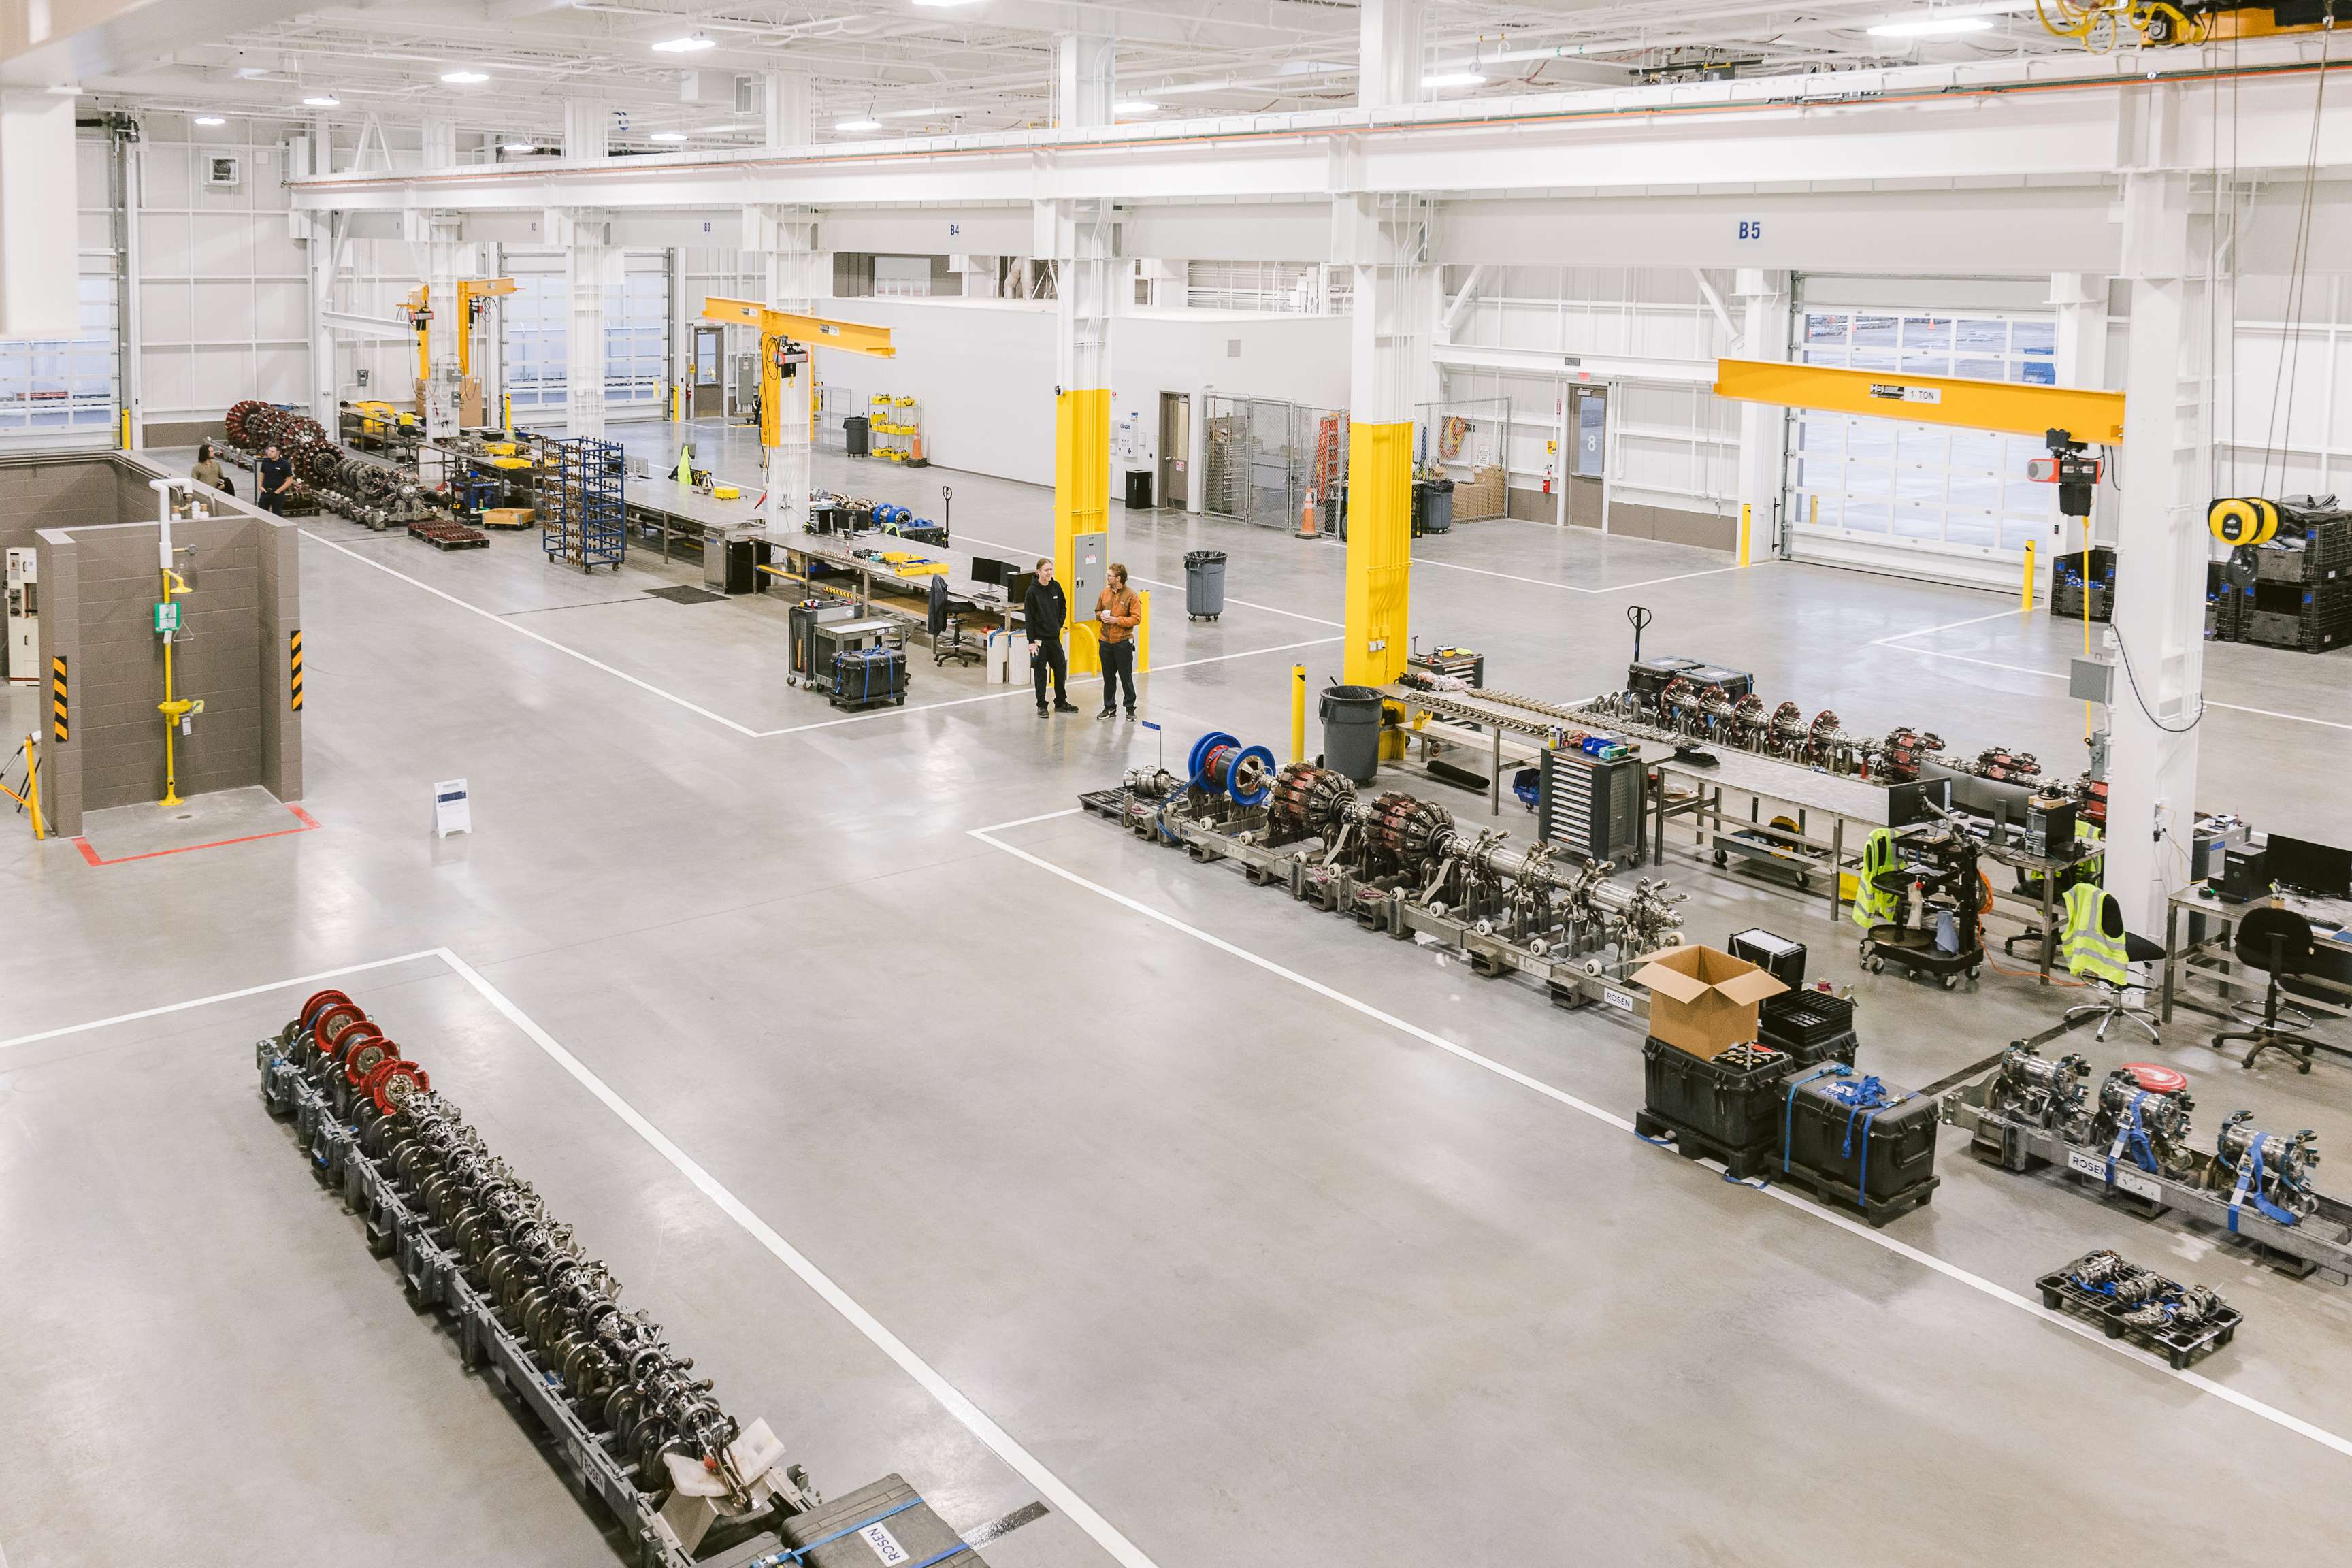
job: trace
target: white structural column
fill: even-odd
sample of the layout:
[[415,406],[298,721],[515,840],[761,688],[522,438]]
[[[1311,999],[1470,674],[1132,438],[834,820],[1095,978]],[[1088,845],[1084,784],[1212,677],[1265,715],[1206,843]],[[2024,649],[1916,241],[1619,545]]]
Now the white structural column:
[[2125,499],[2112,632],[2129,668],[2116,672],[2105,888],[2117,899],[2128,930],[2148,936],[2161,935],[2167,893],[2187,880],[2198,761],[2202,674],[2204,571],[2210,554],[2204,520],[2210,482],[2210,370],[2207,361],[2204,216],[2186,172],[2171,167],[2173,89],[2156,88],[2143,108],[2141,171],[2125,175],[2121,269],[2130,289],[2122,489]]
[[441,118],[427,118],[422,123],[420,143],[422,167],[428,170],[448,168],[457,165],[457,125],[454,121]]
[[566,160],[601,159],[607,155],[609,145],[609,110],[602,99],[578,98],[565,100],[562,152]]
[[1429,204],[1414,195],[1347,189],[1352,149],[1335,151],[1332,257],[1351,277],[1349,479],[1343,678],[1349,685],[1382,685],[1401,672],[1407,652],[1414,405],[1434,394],[1431,339],[1438,310],[1438,269],[1430,265]]
[[610,216],[597,209],[547,209],[542,227],[550,242],[565,251],[568,310],[566,375],[566,435],[602,438],[605,431],[605,302],[607,287],[618,281],[622,253],[610,247]]
[[[1784,535],[1779,519],[1786,487],[1788,410],[1752,402],[1739,405],[1738,499],[1741,510],[1738,538],[1738,557],[1742,565],[1769,557]],[[1787,360],[1790,332],[1790,279],[1787,272],[1739,268],[1735,274],[1734,295],[1739,306],[1738,353],[1746,359],[1764,361]]]
[[[762,303],[773,309],[812,314],[819,299],[830,292],[817,247],[817,218],[813,209],[763,203],[742,210],[743,247],[759,258]],[[813,443],[817,367],[813,352],[781,386],[785,405],[773,425],[774,443],[763,446],[764,526],[772,531],[804,528],[813,482]],[[806,76],[796,71],[770,71],[762,79],[764,142],[772,150],[807,145],[814,138],[812,95]],[[738,331],[738,352],[758,354],[762,347],[757,331]]]
[[1425,0],[1360,0],[1359,104],[1371,109],[1414,103],[1423,98]]
[[[1070,596],[1069,668],[1085,673],[1100,668],[1090,592],[1101,588],[1105,565],[1117,555],[1109,512],[1110,406],[1108,360],[1114,274],[1110,202],[1098,197],[1075,198],[1050,194],[1034,205],[1034,252],[1055,265],[1056,312],[1055,563]],[[1111,39],[1093,33],[1060,37],[1055,45],[1055,108],[1059,128],[1077,129],[1111,122],[1117,52]],[[1051,194],[1056,182],[1050,169],[1041,188]]]
[[[339,368],[335,336],[325,317],[331,307],[338,271],[335,212],[321,208],[303,213],[306,269],[310,283],[310,381],[312,416],[329,431],[337,429]],[[299,174],[332,174],[331,127],[323,115],[314,120],[307,139],[296,139],[300,166],[289,160],[289,173]]]
[[[2055,321],[2053,375],[2058,386],[2100,389],[2107,386],[2108,321],[2106,279],[2091,273],[2053,273],[2050,298]],[[2102,483],[2095,496],[2092,531],[2096,542],[2113,544],[2119,521],[2119,494],[2112,485]],[[2079,550],[2083,544],[2081,523],[2061,518],[2043,544],[2038,568],[2045,573],[2048,560],[2053,552]]]

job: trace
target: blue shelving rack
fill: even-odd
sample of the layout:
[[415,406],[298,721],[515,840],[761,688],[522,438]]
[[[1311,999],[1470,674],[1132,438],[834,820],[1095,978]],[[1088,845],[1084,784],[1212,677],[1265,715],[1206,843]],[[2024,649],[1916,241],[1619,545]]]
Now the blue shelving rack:
[[625,557],[626,541],[624,498],[624,466],[619,444],[586,437],[551,442],[541,475],[541,505],[543,551],[551,560],[579,565],[585,573],[601,564],[617,568]]

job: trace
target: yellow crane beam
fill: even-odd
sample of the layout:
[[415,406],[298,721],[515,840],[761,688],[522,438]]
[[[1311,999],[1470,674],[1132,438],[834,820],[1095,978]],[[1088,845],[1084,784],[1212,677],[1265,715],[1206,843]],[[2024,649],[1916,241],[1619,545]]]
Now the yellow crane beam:
[[472,331],[480,305],[491,299],[512,295],[518,289],[512,278],[500,277],[484,279],[461,279],[457,284],[459,321],[458,361],[461,376],[471,377]]
[[[752,301],[709,297],[702,312],[702,319],[755,328],[760,335],[761,445],[772,448],[783,445],[783,381],[795,375],[803,355],[795,358],[793,346],[815,344],[879,357],[895,357],[889,328],[775,310]],[[805,429],[811,416],[804,392],[795,415]]]
[[1718,361],[1715,395],[1729,399],[2036,437],[2056,428],[2086,444],[2114,446],[2123,439],[2125,400],[2123,393],[1951,377],[1931,376],[1787,363],[1727,359]]

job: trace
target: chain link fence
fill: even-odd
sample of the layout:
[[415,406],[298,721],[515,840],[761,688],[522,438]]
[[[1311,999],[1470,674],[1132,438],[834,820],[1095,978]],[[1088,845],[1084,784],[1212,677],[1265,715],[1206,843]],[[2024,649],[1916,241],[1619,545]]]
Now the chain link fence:
[[1348,434],[1347,412],[1272,400],[1212,396],[1207,399],[1205,509],[1211,513],[1265,526],[1297,530],[1312,493],[1318,507],[1318,528],[1329,529],[1328,521],[1345,485]]
[[1495,519],[1507,515],[1509,459],[1512,432],[1512,403],[1508,397],[1443,401],[1416,405],[1415,465],[1418,475],[1445,478],[1453,482],[1453,518],[1455,522]]

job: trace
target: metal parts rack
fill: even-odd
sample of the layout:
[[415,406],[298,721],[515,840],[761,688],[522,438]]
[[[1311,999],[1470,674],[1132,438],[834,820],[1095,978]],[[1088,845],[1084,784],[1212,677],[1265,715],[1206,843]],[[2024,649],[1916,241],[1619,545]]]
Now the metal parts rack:
[[2352,1284],[2352,1205],[2318,1193],[2311,1184],[2318,1156],[2310,1132],[2287,1137],[2259,1131],[2243,1110],[2226,1120],[2210,1153],[2190,1147],[2187,1079],[2167,1069],[2134,1065],[2111,1072],[2095,1098],[2085,1089],[2089,1067],[2080,1056],[2045,1058],[2022,1041],[2005,1051],[1992,1075],[1944,1094],[1942,1120],[1970,1133],[1972,1150],[1986,1162],[2020,1173],[2047,1163],[2069,1174],[2080,1190],[2125,1202],[2147,1218],[2170,1211],[2259,1250],[2272,1265],[2298,1277],[2316,1272],[2336,1284]]
[[1213,731],[1192,746],[1186,778],[1158,769],[1130,771],[1119,788],[1081,795],[1081,805],[1143,837],[1182,847],[1197,861],[1234,860],[1253,885],[1280,887],[1297,900],[1404,942],[1423,934],[1465,955],[1475,973],[1490,977],[1516,972],[1542,980],[1553,1003],[1569,1008],[1596,1002],[1640,1018],[1647,1016],[1647,994],[1626,977],[1643,955],[1669,943],[1681,923],[1678,895],[1648,878],[1632,886],[1609,880],[1612,866],[1566,855],[1553,844],[1515,845],[1501,829],[1458,826],[1447,807],[1396,791],[1364,800],[1345,775],[1301,763],[1276,771],[1268,750]]

